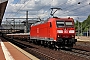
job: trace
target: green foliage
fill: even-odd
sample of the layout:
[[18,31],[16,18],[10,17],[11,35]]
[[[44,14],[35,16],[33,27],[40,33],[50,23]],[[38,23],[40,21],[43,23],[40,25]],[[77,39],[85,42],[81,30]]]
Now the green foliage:
[[75,26],[77,32],[78,30],[78,25],[79,23],[79,28],[80,30],[82,24],[82,32],[86,32],[88,28],[89,30],[90,26],[90,14],[87,19],[82,22],[80,22],[77,20],[76,19]]

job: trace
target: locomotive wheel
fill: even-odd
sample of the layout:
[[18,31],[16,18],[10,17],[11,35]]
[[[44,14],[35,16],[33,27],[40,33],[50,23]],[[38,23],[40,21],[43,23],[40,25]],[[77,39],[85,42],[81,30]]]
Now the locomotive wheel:
[[37,40],[37,44],[40,45],[41,45],[41,41]]
[[46,41],[44,41],[44,47],[48,47],[48,42]]
[[44,41],[41,41],[41,45],[44,46]]

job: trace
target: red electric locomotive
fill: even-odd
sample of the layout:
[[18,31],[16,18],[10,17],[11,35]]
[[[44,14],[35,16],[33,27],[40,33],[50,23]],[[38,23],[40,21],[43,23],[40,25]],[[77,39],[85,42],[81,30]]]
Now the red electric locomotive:
[[68,47],[69,48],[73,47],[73,43],[74,45],[77,40],[75,38],[75,33],[74,22],[73,18],[62,18],[52,17],[54,18],[50,18],[44,21],[41,21],[36,23],[32,25],[31,24],[30,31],[30,40],[37,43],[44,45],[46,45],[54,47],[59,47],[63,48]]

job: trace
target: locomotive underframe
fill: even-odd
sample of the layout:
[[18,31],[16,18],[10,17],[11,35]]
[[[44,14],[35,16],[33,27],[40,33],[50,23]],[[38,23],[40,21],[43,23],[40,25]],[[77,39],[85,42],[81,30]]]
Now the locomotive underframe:
[[74,45],[77,41],[77,39],[73,38],[58,38],[56,44],[58,45],[56,46],[63,47],[73,47],[73,43]]
[[66,48],[64,47],[72,48],[73,47],[73,43],[74,45],[76,41],[77,43],[77,39],[73,38],[58,38],[58,40],[57,41],[51,40],[47,39],[49,40],[42,39],[44,40],[40,39],[31,39],[30,41],[36,44],[42,45],[45,46],[52,47],[57,48],[55,47],[59,48],[63,48],[61,47]]

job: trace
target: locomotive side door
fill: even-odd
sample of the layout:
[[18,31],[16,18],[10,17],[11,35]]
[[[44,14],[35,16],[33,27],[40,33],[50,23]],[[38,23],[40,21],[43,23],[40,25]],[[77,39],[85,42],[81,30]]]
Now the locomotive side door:
[[49,33],[48,34],[50,39],[52,36],[52,23],[50,21],[49,26]]

